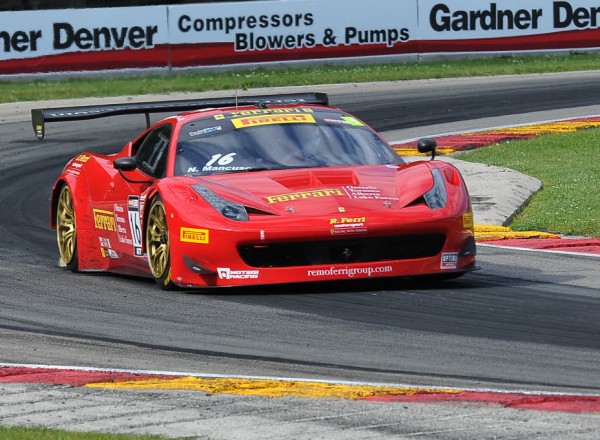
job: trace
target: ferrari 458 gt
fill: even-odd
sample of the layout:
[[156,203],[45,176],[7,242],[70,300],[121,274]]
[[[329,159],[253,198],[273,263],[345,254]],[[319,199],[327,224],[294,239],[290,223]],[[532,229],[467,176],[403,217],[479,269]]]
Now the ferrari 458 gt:
[[[476,268],[472,210],[467,189],[458,170],[446,162],[426,159],[407,164],[382,137],[361,120],[337,108],[330,107],[325,93],[299,94],[124,104],[32,110],[32,122],[38,139],[45,137],[45,123],[137,113],[146,114],[148,129],[113,155],[82,152],[71,159],[59,176],[51,193],[51,225],[56,231],[61,265],[75,271],[103,271],[153,277],[162,289],[265,284],[425,275],[437,278],[454,278]],[[431,138],[419,141],[420,150],[435,156],[435,143]],[[174,114],[150,126],[149,113]]]

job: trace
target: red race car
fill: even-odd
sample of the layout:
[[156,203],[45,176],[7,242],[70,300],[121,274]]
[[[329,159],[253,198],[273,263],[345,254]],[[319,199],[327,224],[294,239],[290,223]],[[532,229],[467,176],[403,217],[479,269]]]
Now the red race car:
[[[61,265],[75,271],[103,271],[153,277],[162,289],[265,284],[425,275],[435,278],[454,278],[476,269],[472,211],[468,193],[459,171],[450,164],[434,160],[405,163],[375,131],[354,116],[328,105],[327,95],[318,93],[124,104],[31,110],[36,137],[43,140],[46,122],[75,120],[136,113],[145,114],[149,125],[149,113],[179,113],[155,123],[115,154],[103,155],[85,151],[70,160],[58,178],[51,195],[51,226],[56,229]],[[435,142],[431,139],[420,140],[419,149],[435,156]]]

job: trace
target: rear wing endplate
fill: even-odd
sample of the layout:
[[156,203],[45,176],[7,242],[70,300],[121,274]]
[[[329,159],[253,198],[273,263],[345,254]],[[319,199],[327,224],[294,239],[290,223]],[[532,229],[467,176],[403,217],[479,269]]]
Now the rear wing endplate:
[[169,112],[173,113],[212,108],[218,108],[254,105],[258,106],[304,104],[329,105],[327,93],[304,93],[267,95],[183,100],[161,101],[151,102],[110,104],[38,109],[32,109],[31,113],[33,129],[38,140],[42,140],[45,135],[45,124],[49,122],[70,121],[93,119],[111,116],[134,114],[145,114],[147,127],[151,126],[149,114]]

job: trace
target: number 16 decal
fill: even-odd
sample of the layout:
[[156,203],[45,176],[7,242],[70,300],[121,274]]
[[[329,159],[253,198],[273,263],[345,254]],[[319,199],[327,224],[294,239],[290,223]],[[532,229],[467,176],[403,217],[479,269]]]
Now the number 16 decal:
[[129,222],[132,238],[132,242],[134,249],[134,256],[142,256],[142,236],[140,220],[139,205],[139,197],[135,196],[129,196],[127,205]]

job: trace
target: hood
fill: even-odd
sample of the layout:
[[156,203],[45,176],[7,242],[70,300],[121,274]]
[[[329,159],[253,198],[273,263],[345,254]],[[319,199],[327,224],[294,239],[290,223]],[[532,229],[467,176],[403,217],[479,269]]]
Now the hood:
[[395,209],[400,209],[409,205],[420,199],[433,185],[433,179],[427,162],[415,162],[410,164],[394,165],[377,165],[279,170],[195,177],[195,180],[223,198],[258,210],[280,215],[300,214],[305,215],[324,214],[344,212],[360,212]]

